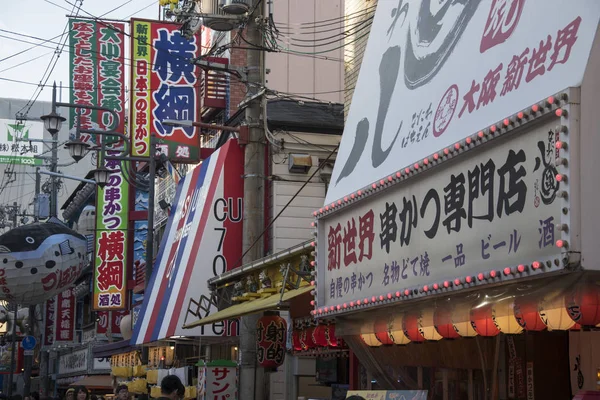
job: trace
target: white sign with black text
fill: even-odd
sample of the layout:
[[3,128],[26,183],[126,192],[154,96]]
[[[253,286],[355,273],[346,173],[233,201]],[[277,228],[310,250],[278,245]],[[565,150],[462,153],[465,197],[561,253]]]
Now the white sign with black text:
[[340,211],[323,217],[318,221],[318,269],[317,280],[318,306],[330,307],[357,301],[366,301],[410,288],[422,288],[433,283],[468,276],[476,277],[479,273],[494,270],[501,272],[505,268],[538,261],[561,260],[564,249],[558,248],[556,242],[562,235],[555,227],[562,222],[563,199],[557,195],[562,184],[555,179],[559,154],[555,147],[558,134],[555,129],[557,119],[552,119],[530,131],[503,138],[461,155],[439,167],[364,199]]

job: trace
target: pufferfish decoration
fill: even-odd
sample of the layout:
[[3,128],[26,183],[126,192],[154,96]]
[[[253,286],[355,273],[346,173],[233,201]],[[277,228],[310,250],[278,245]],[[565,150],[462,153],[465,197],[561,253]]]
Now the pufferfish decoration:
[[87,260],[87,239],[83,236],[61,224],[52,222],[24,225],[11,230],[0,236],[0,299],[24,305],[30,305],[39,304],[70,287],[81,274]]

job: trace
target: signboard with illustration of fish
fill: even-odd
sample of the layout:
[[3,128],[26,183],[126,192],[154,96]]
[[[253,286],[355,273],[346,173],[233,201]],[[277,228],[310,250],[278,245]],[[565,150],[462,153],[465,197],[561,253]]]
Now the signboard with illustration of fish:
[[389,0],[378,4],[328,191],[325,204],[330,204],[408,168],[430,156],[502,120],[563,89],[581,85],[600,17],[600,4],[597,0],[561,1],[533,0],[502,0],[422,1]]
[[64,225],[56,223],[36,223],[21,226],[11,230],[0,236],[0,300],[12,301],[21,305],[32,305],[41,304],[70,287],[79,277],[87,261],[87,239]]

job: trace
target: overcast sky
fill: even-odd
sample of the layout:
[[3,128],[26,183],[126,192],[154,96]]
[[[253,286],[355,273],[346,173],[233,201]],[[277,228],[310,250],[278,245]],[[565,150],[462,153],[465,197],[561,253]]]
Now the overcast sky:
[[[47,39],[53,38],[62,34],[67,22],[67,17],[77,0],[4,0],[0,12],[0,42],[0,67],[0,97],[30,99],[35,92],[36,86],[19,83],[9,82],[2,79],[8,79],[39,83],[54,54],[59,38],[53,40],[54,43],[43,43],[45,47],[39,46],[16,56],[2,60],[14,54],[32,47],[41,41],[8,33],[6,31]],[[157,19],[159,11],[158,0],[83,0],[80,16],[93,16],[98,17],[120,6],[123,6],[105,15],[104,18],[121,19],[129,18],[132,14],[139,18]],[[54,80],[67,83],[69,70],[69,49],[67,45],[61,54],[54,70],[48,82],[50,85]],[[38,98],[42,100],[51,100],[51,90],[46,87]],[[63,90],[63,96],[68,96],[67,92]],[[12,40],[6,37],[16,38]]]

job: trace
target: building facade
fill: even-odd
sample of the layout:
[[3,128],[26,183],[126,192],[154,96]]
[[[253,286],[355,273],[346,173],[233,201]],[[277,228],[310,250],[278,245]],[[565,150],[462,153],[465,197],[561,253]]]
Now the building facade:
[[598,83],[598,24],[600,9],[592,1],[568,10],[534,2],[512,2],[510,10],[501,8],[498,2],[467,2],[440,9],[379,2],[366,49],[325,203],[314,211],[316,242],[316,287],[313,314],[319,321],[335,319],[336,333],[345,339],[354,355],[351,390],[425,390],[432,399],[497,399],[569,398],[587,391],[597,391],[597,358],[591,349],[599,339],[596,299],[600,293],[593,241],[598,214],[592,205],[598,182],[585,158],[598,143],[594,128],[598,114],[593,95]]

